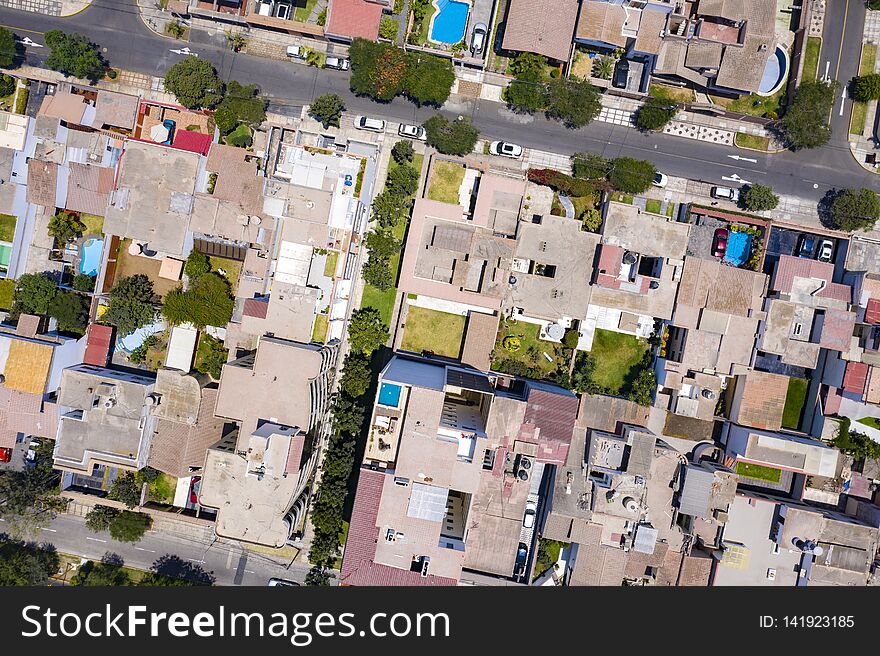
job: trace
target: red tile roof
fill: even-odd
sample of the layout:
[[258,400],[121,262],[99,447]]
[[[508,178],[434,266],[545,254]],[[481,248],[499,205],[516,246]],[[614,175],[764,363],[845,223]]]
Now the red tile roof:
[[837,387],[829,387],[824,403],[823,410],[824,415],[828,416],[837,414],[840,408],[842,397]]
[[96,366],[103,367],[107,365],[110,354],[110,348],[112,341],[113,327],[92,323],[88,331],[87,345],[83,360],[84,363]]
[[523,424],[536,426],[539,430],[538,441],[540,448],[536,459],[541,462],[561,465],[565,463],[570,445],[579,407],[579,399],[573,395],[551,392],[546,390],[530,388]]
[[57,431],[57,406],[53,403],[43,402],[40,394],[11,390],[0,384],[0,448],[13,448],[19,433],[36,437],[55,438]]
[[114,170],[111,168],[95,166],[71,162],[69,166],[70,170],[67,190],[66,209],[102,216],[106,213],[110,193],[114,184]]
[[295,474],[299,472],[300,468],[301,460],[305,437],[304,433],[299,433],[291,438],[284,474]]
[[450,578],[431,575],[424,577],[419,573],[373,562],[379,530],[376,524],[386,475],[381,472],[361,469],[340,575],[340,585],[361,586],[423,586],[456,585],[458,581]]
[[831,308],[826,310],[819,343],[824,348],[844,352],[849,351],[855,325],[855,313]]
[[874,324],[880,324],[880,300],[871,298],[867,303],[865,315],[865,323]]
[[251,298],[245,300],[243,308],[243,314],[247,316],[264,319],[266,318],[268,309],[268,300],[264,299],[255,299]]
[[173,147],[202,155],[207,155],[213,141],[213,136],[192,131],[184,130],[176,130],[172,144]]
[[866,363],[850,361],[847,364],[843,381],[843,389],[848,392],[854,393],[860,396],[864,393],[867,380],[870,370],[870,366]]
[[370,40],[377,40],[384,6],[368,0],[330,0],[327,10],[325,33],[334,36],[349,38],[361,37]]
[[[830,283],[833,277],[834,265],[830,263],[825,263],[810,259],[785,255],[781,255],[772,282],[772,289],[785,293],[791,293],[794,277],[822,279]],[[818,296],[828,296],[824,289]]]

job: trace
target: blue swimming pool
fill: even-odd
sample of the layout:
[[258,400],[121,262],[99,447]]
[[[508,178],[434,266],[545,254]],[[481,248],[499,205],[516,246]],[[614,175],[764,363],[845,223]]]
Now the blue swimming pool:
[[429,38],[436,43],[455,44],[461,42],[464,37],[470,5],[467,3],[456,0],[434,0],[437,11],[434,16]]
[[729,235],[727,247],[724,257],[724,261],[728,262],[738,267],[746,263],[750,259],[752,238],[749,233],[731,231]]
[[763,72],[761,81],[759,85],[758,94],[764,96],[772,95],[780,89],[788,74],[788,54],[785,49],[777,45],[773,53],[769,56]]
[[383,382],[380,388],[378,400],[379,404],[389,407],[397,408],[399,404],[401,392],[401,388],[399,385]]
[[79,268],[79,272],[86,275],[93,276],[97,275],[100,264],[104,241],[103,239],[93,239],[85,240],[81,247],[81,256]]

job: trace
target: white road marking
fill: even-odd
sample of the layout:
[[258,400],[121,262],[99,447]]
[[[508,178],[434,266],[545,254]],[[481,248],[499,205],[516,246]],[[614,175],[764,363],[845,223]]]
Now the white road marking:
[[721,179],[727,181],[737,182],[743,185],[748,185],[752,183],[742,178],[736,174],[731,175],[733,176],[722,176]]
[[734,159],[738,161],[744,161],[753,163],[757,163],[756,159],[744,157],[739,155],[728,155],[729,158]]
[[841,101],[839,113],[839,116],[843,116],[846,97],[846,88],[844,88],[844,89],[841,96]]
[[135,547],[136,550],[152,553],[156,553],[155,550],[150,550],[143,548],[139,547]]
[[39,47],[44,47],[43,44],[40,44],[33,41],[28,37],[26,37],[22,39],[22,43],[26,46]]
[[830,64],[830,60],[826,62],[826,67],[824,75],[824,79],[827,80],[829,76]]
[[45,528],[41,528],[42,531],[44,531],[56,533],[58,531],[55,529]]
[[101,539],[89,537],[84,538],[87,540],[99,542],[104,543],[105,543],[108,541]]
[[190,559],[186,559],[188,560],[191,562],[192,562],[200,564],[203,564],[207,561],[202,560]]
[[257,572],[250,570],[245,570],[244,569],[245,573],[255,574]]
[[198,57],[198,54],[191,51],[188,47],[185,47],[181,49],[170,49],[170,52],[183,55],[192,56]]

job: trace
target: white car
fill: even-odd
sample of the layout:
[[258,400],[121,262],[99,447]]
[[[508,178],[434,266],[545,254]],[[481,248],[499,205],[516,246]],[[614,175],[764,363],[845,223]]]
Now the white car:
[[531,528],[535,525],[536,513],[537,507],[535,502],[531,501],[527,501],[525,510],[525,514],[523,520],[523,527],[527,528]]
[[657,172],[654,177],[652,183],[654,187],[664,188],[668,183],[668,177],[664,174],[660,172]]
[[302,46],[296,45],[289,45],[286,49],[286,53],[288,57],[296,59],[305,59],[305,52]]
[[355,117],[354,123],[356,128],[374,132],[384,132],[386,124],[384,120],[369,117],[360,115]]
[[407,124],[401,124],[398,130],[398,134],[401,136],[417,140],[424,141],[426,138],[426,132],[423,126]]
[[825,263],[831,263],[833,259],[834,245],[832,241],[828,239],[824,239],[820,241],[817,253],[816,259]]
[[268,586],[285,586],[283,587],[299,586],[300,584],[295,582],[284,579],[277,578],[273,578],[268,581]]
[[328,56],[325,61],[325,68],[327,68],[344,71],[350,69],[350,62],[347,58],[343,58],[334,56]]
[[521,157],[523,153],[523,148],[517,144],[501,141],[495,141],[490,144],[489,150],[491,154],[517,159]]
[[714,186],[711,190],[712,197],[720,199],[728,200],[731,202],[738,203],[740,194],[739,190],[720,186]]

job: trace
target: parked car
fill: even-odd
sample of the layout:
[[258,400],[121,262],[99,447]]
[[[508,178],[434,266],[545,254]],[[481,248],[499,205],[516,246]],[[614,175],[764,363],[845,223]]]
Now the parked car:
[[830,263],[833,261],[834,247],[834,243],[829,239],[822,239],[819,243],[816,259],[821,262]]
[[532,528],[535,523],[537,506],[535,502],[531,501],[527,501],[523,521],[523,526],[526,528]]
[[517,159],[521,157],[523,153],[523,148],[517,144],[501,141],[495,141],[490,144],[489,150],[491,154]]
[[475,54],[481,53],[484,49],[488,33],[488,26],[484,23],[478,23],[474,25],[471,40],[471,51]]
[[12,448],[0,448],[0,463],[7,463],[11,461],[13,450]]
[[815,251],[816,241],[815,237],[809,235],[801,234],[798,239],[794,255],[801,258],[812,259]]
[[384,120],[383,120],[360,115],[355,117],[354,123],[356,128],[369,131],[378,132],[384,132],[386,124]]
[[652,183],[655,187],[663,188],[667,185],[668,181],[668,177],[664,174],[660,172],[657,172],[654,177]]
[[426,139],[426,133],[425,128],[419,125],[403,124],[399,125],[398,133],[400,136],[423,141]]
[[305,51],[303,47],[299,45],[289,45],[286,49],[286,53],[288,57],[296,59],[306,59]]
[[29,463],[34,463],[36,459],[36,450],[40,447],[41,443],[37,440],[32,440],[29,445],[25,455],[25,460]]
[[712,244],[712,256],[720,258],[725,256],[728,241],[729,233],[726,228],[717,228],[715,231]]
[[328,68],[342,71],[350,69],[350,60],[346,58],[339,57],[333,56],[328,56],[325,61],[325,68]]
[[734,203],[738,202],[740,193],[739,190],[721,186],[715,186],[711,188],[711,195],[715,198],[727,200]]
[[200,486],[201,476],[193,476],[190,483],[189,494],[189,499],[192,504],[196,505],[199,503],[198,499],[198,495],[200,490]]
[[289,587],[294,586],[298,586],[301,584],[289,580],[277,578],[271,578],[268,583],[268,586],[282,586]]
[[527,562],[528,549],[526,543],[519,543],[517,551],[514,572],[514,576],[519,576],[522,574]]
[[171,145],[173,141],[176,127],[175,121],[171,119],[165,119],[163,122],[163,126],[167,129],[168,133],[168,137],[163,143],[163,145]]

